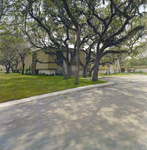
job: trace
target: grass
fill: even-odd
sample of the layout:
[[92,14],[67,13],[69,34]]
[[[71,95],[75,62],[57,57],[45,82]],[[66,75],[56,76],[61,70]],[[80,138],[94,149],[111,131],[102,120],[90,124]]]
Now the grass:
[[131,73],[113,73],[111,74],[99,74],[99,76],[111,76],[124,75],[131,75]]
[[74,82],[74,77],[71,77],[71,79],[63,79],[63,76],[53,76],[35,75],[22,75],[18,73],[14,73],[6,74],[4,72],[0,72],[0,103],[16,99],[19,99],[36,95],[38,95],[53,92],[67,89],[72,88],[89,85],[93,84],[106,83],[106,81],[93,81],[85,79],[79,79],[79,85],[75,85]]
[[119,73],[105,74],[100,74],[97,76],[114,76],[125,75],[129,75],[138,74],[147,75],[147,73],[143,72],[133,72],[129,73]]
[[99,74],[99,76],[115,76],[122,75],[126,75],[139,74],[147,75],[147,73],[143,72],[142,73],[138,72],[133,72],[129,73],[119,73],[105,74]]
[[142,74],[147,75],[147,73],[143,72],[136,72],[133,74]]

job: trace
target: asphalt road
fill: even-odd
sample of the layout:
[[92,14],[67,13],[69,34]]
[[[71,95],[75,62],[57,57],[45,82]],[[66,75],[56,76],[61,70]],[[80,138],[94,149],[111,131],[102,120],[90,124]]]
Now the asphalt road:
[[43,99],[6,107],[0,108],[0,150],[147,150],[147,76],[143,75],[134,75],[132,76],[128,76],[106,77],[105,80],[111,81],[117,83],[114,85],[109,87],[93,89],[50,98]]

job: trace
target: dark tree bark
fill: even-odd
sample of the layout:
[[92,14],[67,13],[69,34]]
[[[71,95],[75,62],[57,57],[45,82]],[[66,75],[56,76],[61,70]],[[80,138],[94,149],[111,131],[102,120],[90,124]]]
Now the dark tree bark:
[[83,77],[86,78],[87,76],[87,65],[82,69],[84,69],[83,72]]
[[94,66],[93,66],[90,71],[89,74],[90,78],[92,76],[92,72],[94,68]]
[[63,78],[66,79],[66,76],[64,67],[62,66]]
[[67,63],[66,66],[67,64],[67,79],[71,78],[70,77],[70,64]]
[[80,64],[83,68],[83,77],[86,78],[87,76],[87,69],[88,63],[86,61],[85,66],[79,59],[80,63]]
[[18,62],[17,60],[15,67],[15,73],[17,73]]
[[71,13],[67,4],[66,0],[62,0],[64,7],[67,13],[67,14],[72,21],[74,25],[76,28],[77,42],[76,57],[76,67],[75,80],[75,84],[78,84],[79,70],[79,55],[80,41],[80,32],[79,25],[77,21]]
[[24,59],[25,61],[25,55],[27,54],[23,53],[24,54],[20,53],[19,55],[20,55],[22,66],[22,73],[21,71],[22,75],[24,74],[25,66]]
[[6,66],[6,74],[9,74],[10,72],[10,67]]
[[99,66],[99,60],[97,59],[95,63],[93,74],[93,78],[92,79],[93,81],[97,81],[98,80],[98,76]]
[[98,79],[98,75],[99,67],[101,56],[99,46],[100,41],[97,45],[97,51],[96,58],[94,66],[93,75],[92,79],[93,81],[97,81]]
[[[138,14],[139,17],[141,13],[140,13],[137,11],[141,4],[145,3],[143,1],[140,3],[139,3],[132,0],[125,4],[120,1],[120,4],[117,3],[112,0],[110,0],[110,12],[107,17],[103,18],[102,16],[98,15],[100,14],[96,11],[97,9],[94,1],[86,1],[88,8],[92,11],[89,11],[91,15],[91,16],[87,18],[87,22],[93,31],[93,33],[97,35],[98,37],[98,42],[97,40],[99,51],[97,51],[97,53],[94,68],[93,76],[92,80],[96,81],[98,78],[98,73],[99,69],[100,61],[105,54],[108,53],[120,53],[112,50],[108,52],[108,50],[106,51],[104,51],[108,48],[119,45],[125,41],[129,38],[134,36],[135,32],[138,32],[139,30],[143,30],[144,27],[139,25],[136,28],[134,25],[133,27],[131,22],[134,17]],[[110,31],[109,28],[111,28],[112,30],[113,22],[116,18],[117,15],[118,16],[117,19],[118,23],[120,20],[121,24],[122,25],[114,27],[113,26],[113,31],[109,32]],[[94,18],[98,20],[97,21],[93,21],[92,19]],[[126,32],[126,27],[130,30]],[[124,6],[124,8],[122,11],[121,7]],[[131,26],[128,25],[131,24]],[[125,34],[120,34],[123,33]],[[136,2],[136,6],[135,4]]]
[[78,84],[79,70],[79,55],[80,41],[80,31],[78,27],[77,29],[77,43],[76,56],[76,67],[75,80],[75,84]]
[[12,73],[14,71],[13,67],[11,67]]
[[25,66],[24,60],[22,60],[22,76],[24,74],[24,70]]
[[64,42],[64,44],[66,48],[66,57],[67,63],[66,61],[67,71],[67,79],[71,78],[70,77],[70,66],[71,68],[69,61],[69,48],[67,42],[69,39],[69,29],[67,27],[66,32],[66,36],[67,36]]

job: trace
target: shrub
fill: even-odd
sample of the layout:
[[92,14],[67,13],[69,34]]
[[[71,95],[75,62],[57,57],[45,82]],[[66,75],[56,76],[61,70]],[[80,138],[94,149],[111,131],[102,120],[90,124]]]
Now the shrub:
[[22,72],[22,68],[23,67],[19,68],[19,72],[21,73]]
[[25,70],[27,75],[29,72],[29,68],[25,68],[27,69]]
[[28,73],[30,74],[31,69],[30,65],[29,68]]

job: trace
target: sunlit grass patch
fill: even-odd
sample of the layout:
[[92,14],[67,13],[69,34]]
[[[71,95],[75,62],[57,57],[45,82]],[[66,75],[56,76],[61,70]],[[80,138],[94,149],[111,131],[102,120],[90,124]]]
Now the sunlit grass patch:
[[111,74],[99,74],[99,76],[111,76],[124,75],[131,75],[131,73],[113,73]]
[[71,77],[71,79],[63,79],[63,76],[53,76],[35,75],[22,75],[18,73],[14,73],[6,74],[4,72],[0,72],[0,103],[16,99],[19,99],[36,95],[38,95],[53,92],[67,89],[72,88],[89,85],[94,84],[104,83],[107,81],[93,81],[85,79],[80,79],[79,77],[79,85],[75,85],[74,82],[74,77]]

